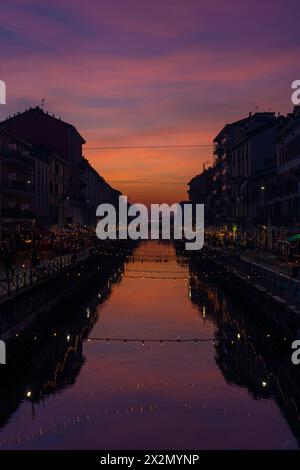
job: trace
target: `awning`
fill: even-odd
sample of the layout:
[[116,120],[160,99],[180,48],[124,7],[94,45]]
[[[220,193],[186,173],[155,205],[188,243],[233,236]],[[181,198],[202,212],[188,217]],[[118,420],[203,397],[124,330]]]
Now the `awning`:
[[292,236],[287,239],[289,242],[292,242],[300,239],[300,234],[296,234]]

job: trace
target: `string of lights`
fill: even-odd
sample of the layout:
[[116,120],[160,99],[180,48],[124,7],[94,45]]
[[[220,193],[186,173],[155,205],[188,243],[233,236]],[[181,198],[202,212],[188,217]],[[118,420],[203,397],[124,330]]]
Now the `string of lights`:
[[[139,270],[135,269],[126,269],[126,273],[129,272],[139,272],[156,273],[167,273],[174,274],[174,271],[160,270],[149,270],[143,269]],[[187,271],[182,272],[183,273]]]
[[93,420],[102,419],[106,417],[111,417],[116,415],[141,414],[152,412],[166,411],[172,409],[190,411],[201,413],[220,413],[237,418],[255,419],[264,422],[268,422],[274,425],[285,426],[280,421],[247,410],[241,411],[231,408],[211,406],[204,404],[200,405],[189,402],[184,402],[168,405],[162,405],[155,402],[153,403],[141,403],[113,409],[106,409],[92,413],[72,416],[59,423],[55,423],[49,426],[39,426],[31,432],[27,434],[19,434],[0,440],[0,447],[4,447],[13,444],[21,445],[24,443],[37,438],[41,438],[57,429],[61,429],[65,432],[66,428],[77,425],[85,421],[91,422]]
[[161,339],[153,338],[146,339],[138,338],[124,338],[102,337],[91,337],[84,341],[99,341],[108,343],[111,342],[117,342],[128,343],[133,342],[145,344],[146,343],[187,343],[210,342],[214,342],[217,340],[214,338],[179,338],[181,337],[173,338],[159,338]]
[[178,276],[174,277],[168,276],[130,276],[124,275],[121,277],[125,278],[134,279],[145,279],[170,280],[178,280],[182,279],[186,280],[189,278],[185,276]]
[[[170,257],[163,258],[155,257],[141,257],[133,256],[135,257],[128,256],[127,258],[126,256],[126,261],[129,262],[138,263],[142,263],[146,262],[150,263],[150,262],[158,264],[166,263],[170,263],[174,261],[175,260],[175,256],[174,259]],[[183,260],[182,263],[186,265],[188,264],[188,260]]]

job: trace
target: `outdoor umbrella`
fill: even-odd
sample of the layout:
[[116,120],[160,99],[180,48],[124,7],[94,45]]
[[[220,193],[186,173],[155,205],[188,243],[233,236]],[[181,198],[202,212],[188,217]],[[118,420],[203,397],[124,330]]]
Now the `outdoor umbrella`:
[[300,239],[300,234],[296,234],[288,238],[288,241],[293,242],[291,241],[295,241],[299,239]]

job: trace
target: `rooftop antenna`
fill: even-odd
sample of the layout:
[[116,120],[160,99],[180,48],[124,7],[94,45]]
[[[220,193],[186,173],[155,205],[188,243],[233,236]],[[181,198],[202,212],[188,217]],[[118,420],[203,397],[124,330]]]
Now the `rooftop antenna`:
[[44,112],[45,98],[42,98],[41,101],[41,108]]

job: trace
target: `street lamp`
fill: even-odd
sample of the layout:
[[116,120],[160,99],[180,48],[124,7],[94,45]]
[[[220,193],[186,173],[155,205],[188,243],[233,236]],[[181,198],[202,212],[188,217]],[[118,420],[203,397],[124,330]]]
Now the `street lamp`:
[[265,213],[264,209],[265,203],[264,197],[264,193],[266,189],[266,188],[263,184],[260,189],[261,189],[261,207],[262,217],[264,217],[264,211]]

